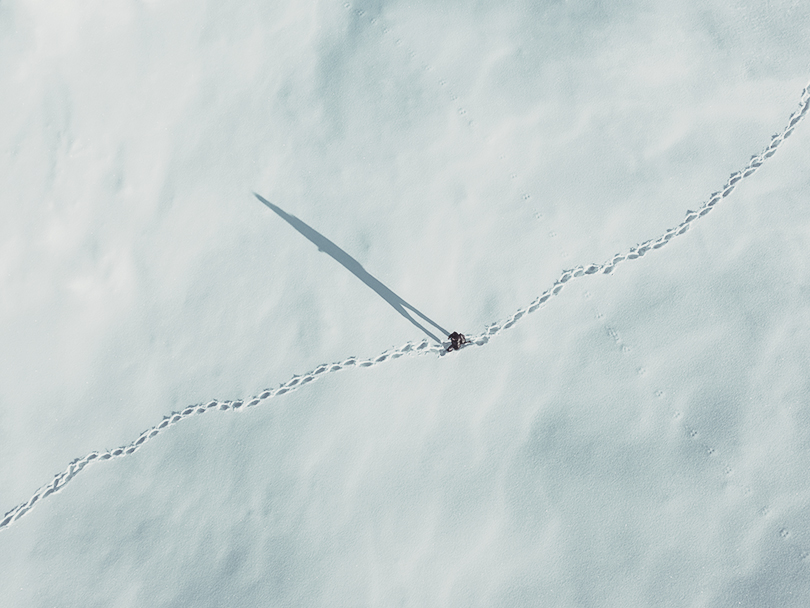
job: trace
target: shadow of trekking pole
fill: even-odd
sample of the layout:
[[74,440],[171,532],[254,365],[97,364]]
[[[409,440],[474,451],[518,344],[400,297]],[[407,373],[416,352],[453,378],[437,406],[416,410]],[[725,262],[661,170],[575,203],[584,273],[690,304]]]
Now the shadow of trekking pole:
[[254,192],[257,199],[273,211],[314,244],[318,247],[319,251],[326,253],[343,266],[374,291],[398,312],[440,345],[442,341],[413,317],[410,311],[440,331],[442,335],[448,335],[447,331],[427,317],[396,294],[364,269],[361,264],[333,242],[296,217],[285,212],[285,211]]

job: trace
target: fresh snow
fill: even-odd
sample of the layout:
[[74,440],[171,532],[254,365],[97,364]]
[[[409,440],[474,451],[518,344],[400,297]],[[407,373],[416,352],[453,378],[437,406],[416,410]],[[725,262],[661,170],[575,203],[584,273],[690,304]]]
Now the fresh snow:
[[[1,152],[0,263],[0,555],[2,606],[322,605],[327,606],[806,606],[810,598],[810,409],[810,264],[808,77],[810,7],[794,2],[519,3],[466,6],[413,2],[204,5],[181,1],[15,2],[0,3]],[[472,343],[449,355],[395,307],[401,301]],[[296,230],[260,199],[301,221]]]

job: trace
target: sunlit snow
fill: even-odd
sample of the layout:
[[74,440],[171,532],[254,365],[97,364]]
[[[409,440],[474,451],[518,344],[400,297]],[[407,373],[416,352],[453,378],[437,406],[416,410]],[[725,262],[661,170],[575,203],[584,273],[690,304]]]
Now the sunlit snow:
[[[430,3],[197,3],[178,1],[36,2],[0,2],[0,466],[0,606],[807,606],[810,601],[810,204],[810,64],[810,5],[789,0],[753,1]],[[450,331],[463,332],[469,342],[458,352],[445,352]]]

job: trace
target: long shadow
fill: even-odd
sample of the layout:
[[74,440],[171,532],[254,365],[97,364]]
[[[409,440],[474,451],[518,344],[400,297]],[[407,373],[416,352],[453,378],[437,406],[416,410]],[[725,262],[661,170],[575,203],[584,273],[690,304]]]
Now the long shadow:
[[416,320],[408,311],[412,312],[437,329],[444,335],[449,335],[447,331],[427,317],[396,294],[364,269],[361,264],[330,240],[296,217],[287,213],[255,192],[257,199],[277,214],[318,247],[319,251],[326,253],[342,265],[373,290],[397,311],[431,338],[441,345],[442,341]]

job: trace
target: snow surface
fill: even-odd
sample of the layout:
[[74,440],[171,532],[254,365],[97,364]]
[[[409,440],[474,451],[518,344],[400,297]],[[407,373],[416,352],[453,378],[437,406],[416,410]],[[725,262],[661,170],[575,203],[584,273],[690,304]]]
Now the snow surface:
[[[810,601],[810,375],[810,129],[806,123],[810,4],[790,0],[752,1],[429,3],[214,3],[122,0],[41,2],[14,0],[0,4],[0,193],[0,513],[0,606],[807,606]],[[475,343],[448,356],[358,277],[317,248],[254,196],[254,191],[330,240],[391,292],[447,329],[466,333]]]

